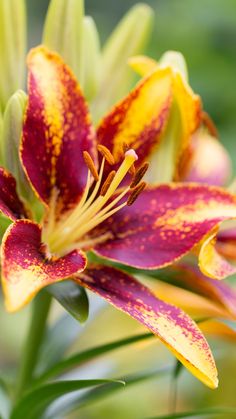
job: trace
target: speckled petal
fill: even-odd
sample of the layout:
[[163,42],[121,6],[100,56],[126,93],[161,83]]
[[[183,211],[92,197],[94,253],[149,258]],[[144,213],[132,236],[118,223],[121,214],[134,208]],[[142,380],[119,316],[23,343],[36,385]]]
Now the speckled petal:
[[18,196],[16,189],[16,182],[13,176],[7,171],[4,168],[0,167],[0,210],[2,213],[13,221],[19,218],[25,217],[27,216],[26,211],[23,204]]
[[110,237],[107,241],[96,246],[94,251],[106,258],[139,268],[148,268],[152,269],[162,267],[174,262],[188,252],[197,244],[222,221],[236,217],[236,197],[219,188],[193,184],[176,184],[164,184],[157,187],[146,189],[132,206],[124,208],[109,219],[91,234],[97,235],[109,232]]
[[204,183],[212,185],[221,186],[225,185],[230,178],[232,166],[230,156],[218,139],[212,136],[204,129],[199,129],[192,139],[191,148],[191,158],[189,159],[187,171],[182,179],[188,182],[190,181],[195,182]]
[[117,105],[112,110],[101,122],[97,130],[98,142],[106,146],[113,154],[117,162],[123,155],[123,148],[124,144],[136,150],[139,158],[138,164],[142,163],[159,143],[164,126],[165,127],[168,117],[171,104],[172,94],[172,87],[171,74],[169,69],[162,69],[164,70],[154,72],[148,77],[143,79],[129,95]]
[[154,296],[149,289],[142,285],[133,278],[127,274],[111,267],[102,267],[97,265],[89,267],[84,273],[80,274],[78,279],[80,284],[88,288],[102,297],[117,308],[131,316],[152,331],[174,354],[196,377],[212,388],[218,387],[217,373],[214,361],[209,347],[204,337],[197,326],[188,315],[176,307],[160,300]]
[[28,57],[29,75],[28,85],[29,99],[25,117],[21,147],[21,157],[26,173],[36,192],[43,202],[48,204],[54,187],[59,191],[59,208],[65,210],[77,203],[85,187],[87,176],[87,169],[83,159],[83,150],[87,151],[96,159],[96,152],[94,144],[94,135],[86,103],[79,86],[73,74],[58,55],[41,46],[31,50]]
[[7,311],[13,312],[19,309],[30,301],[40,289],[55,282],[68,278],[73,274],[83,271],[86,265],[86,259],[83,253],[78,250],[73,251],[61,258],[51,257],[47,256],[46,246],[41,243],[41,230],[40,226],[28,220],[19,220],[9,227],[4,236],[1,249],[2,269],[2,281]]

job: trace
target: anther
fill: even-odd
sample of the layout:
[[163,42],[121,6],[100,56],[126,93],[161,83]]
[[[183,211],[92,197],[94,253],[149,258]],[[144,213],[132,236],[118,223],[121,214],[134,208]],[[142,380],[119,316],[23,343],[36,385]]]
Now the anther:
[[110,172],[107,177],[101,189],[100,194],[101,196],[105,196],[106,193],[114,178],[116,174],[116,171],[114,170]]
[[98,145],[97,150],[98,148],[98,150],[110,165],[114,165],[115,164],[115,160],[113,156],[108,148],[102,145]]
[[138,169],[134,175],[133,179],[131,183],[130,187],[133,188],[139,184],[146,172],[149,166],[149,164],[150,163],[146,162]]
[[89,153],[86,151],[83,152],[83,157],[86,164],[91,173],[95,180],[96,181],[97,181],[99,180],[99,176],[93,160]]
[[138,197],[145,188],[147,184],[145,183],[147,182],[142,182],[136,186],[132,191],[130,196],[129,197],[127,201],[127,205],[130,206],[135,202]]

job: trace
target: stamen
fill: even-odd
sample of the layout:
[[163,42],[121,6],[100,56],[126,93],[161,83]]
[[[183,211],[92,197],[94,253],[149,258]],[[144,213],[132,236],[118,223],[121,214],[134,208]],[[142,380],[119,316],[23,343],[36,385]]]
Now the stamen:
[[135,202],[138,197],[147,185],[146,182],[142,182],[136,186],[132,191],[130,196],[129,197],[127,201],[127,205],[130,206]]
[[[89,196],[87,190],[83,199],[83,204],[75,208],[65,221],[59,224],[54,230],[49,239],[50,250],[54,252],[62,252],[73,244],[83,241],[83,237],[91,230],[110,216],[128,204],[126,201],[121,204],[116,206],[119,201],[127,194],[130,189],[130,185],[123,189],[113,200],[109,200],[116,192],[130,168],[138,157],[133,149],[129,149],[125,154],[125,158],[117,171],[110,172],[101,189],[100,194],[99,191],[103,175],[105,156],[103,159],[99,173],[99,178],[90,196]],[[90,167],[91,165],[91,156],[86,152],[84,152],[85,158],[88,162],[89,171],[93,174]],[[141,192],[140,187],[142,185],[138,185],[140,191],[133,190],[129,199],[135,199],[134,194],[138,195]]]
[[86,164],[91,173],[94,178],[95,181],[98,181],[99,177],[98,173],[93,160],[89,153],[86,151],[83,152],[83,157]]
[[100,195],[103,196],[105,195],[113,180],[116,174],[116,171],[114,170],[110,172],[107,177],[101,189]]
[[108,148],[102,145],[98,145],[97,150],[98,148],[98,150],[110,165],[114,165],[115,164],[115,160],[113,156]]
[[149,166],[149,164],[150,163],[146,162],[137,170],[131,183],[130,187],[133,188],[139,184],[146,172]]

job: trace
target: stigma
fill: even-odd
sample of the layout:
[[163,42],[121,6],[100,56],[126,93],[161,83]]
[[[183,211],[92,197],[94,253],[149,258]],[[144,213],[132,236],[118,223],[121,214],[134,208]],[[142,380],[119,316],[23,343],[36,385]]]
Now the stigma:
[[[88,170],[87,180],[85,189],[80,201],[74,209],[62,220],[53,220],[53,213],[55,217],[55,196],[53,197],[51,210],[49,213],[48,219],[43,230],[43,238],[46,242],[51,253],[62,255],[78,246],[85,250],[98,242],[104,241],[107,237],[103,237],[89,238],[89,232],[117,212],[127,205],[132,205],[145,187],[147,183],[141,181],[147,169],[147,162],[136,171],[133,164],[139,159],[134,149],[126,149],[121,163],[117,170],[106,170],[107,176],[104,176],[104,171],[105,165],[113,166],[115,163],[115,159],[109,150],[104,145],[98,145],[98,151],[102,157],[99,171],[90,155],[87,151],[83,152],[84,161],[87,166]],[[123,181],[129,172],[134,174],[129,177],[129,183]]]

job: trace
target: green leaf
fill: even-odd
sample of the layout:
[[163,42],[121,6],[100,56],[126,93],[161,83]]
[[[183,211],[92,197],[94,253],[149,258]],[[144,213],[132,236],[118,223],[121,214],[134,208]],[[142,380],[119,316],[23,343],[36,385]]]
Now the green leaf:
[[89,309],[89,305],[88,298],[86,292],[83,287],[80,286],[75,282],[71,280],[60,282],[56,284],[50,285],[47,289],[52,296],[77,320],[82,323],[86,321],[88,317]]
[[107,344],[98,346],[81,352],[74,355],[66,359],[59,362],[50,369],[43,374],[34,384],[37,385],[48,379],[52,377],[63,373],[75,367],[77,367],[84,363],[89,361],[97,357],[114,350],[137,342],[146,339],[148,339],[155,336],[152,333],[148,334],[146,333],[120,340]]
[[[85,394],[77,395],[73,398],[67,399],[63,399],[63,404],[59,401],[55,404],[46,419],[53,419],[61,415],[65,415],[82,407],[88,405],[112,394],[120,390],[122,388],[116,385],[112,382],[111,382],[99,387],[97,387],[86,392]],[[124,378],[125,384],[125,389],[128,387],[150,379],[156,378],[157,379],[170,372],[172,367],[168,365],[167,367],[161,368],[154,370],[150,370],[143,372],[135,374],[130,374]]]
[[212,407],[214,408],[209,408],[198,410],[186,412],[169,414],[167,415],[156,416],[148,419],[177,419],[188,418],[192,417],[199,418],[201,417],[208,418],[212,416],[219,415],[223,417],[224,419],[226,414],[228,415],[227,417],[235,416],[236,412],[236,408],[218,407]]
[[59,53],[74,72],[78,79],[80,79],[81,73],[82,40],[82,30],[84,10],[84,4],[83,0],[51,0],[46,17],[43,34],[43,43],[50,49]]
[[116,380],[94,379],[96,380],[82,380],[62,381],[45,385],[27,393],[19,402],[15,407],[12,412],[10,419],[41,419],[42,415],[45,411],[55,400],[64,395],[76,391],[84,389],[95,386],[98,386],[109,382],[113,382],[117,384],[125,385],[124,381]]

